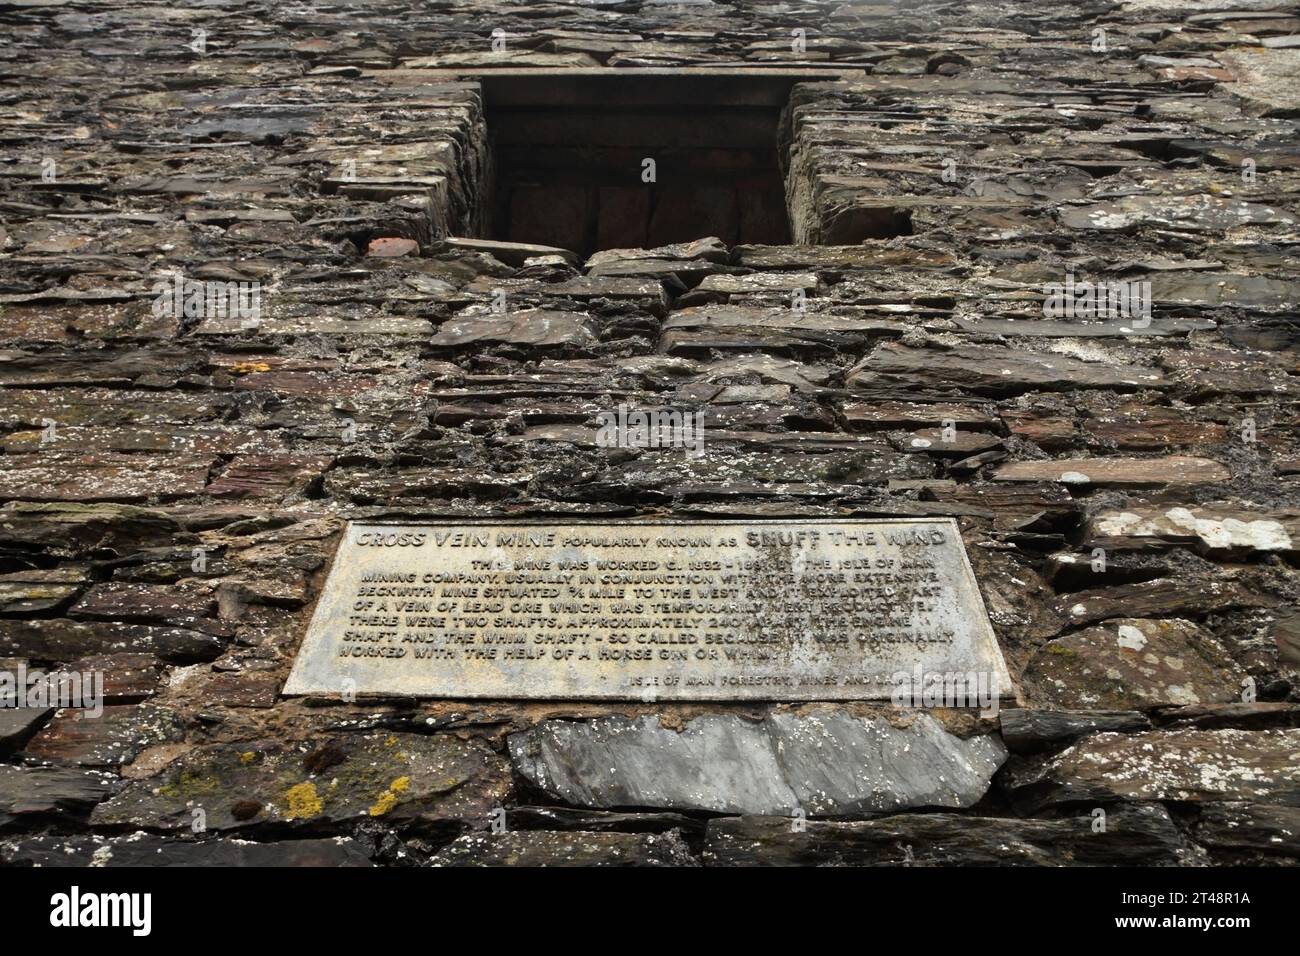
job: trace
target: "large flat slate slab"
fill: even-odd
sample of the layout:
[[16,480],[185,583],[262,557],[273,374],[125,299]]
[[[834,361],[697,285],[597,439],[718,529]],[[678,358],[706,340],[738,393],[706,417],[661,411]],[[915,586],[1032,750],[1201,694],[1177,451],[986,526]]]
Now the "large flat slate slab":
[[789,819],[778,817],[726,817],[709,820],[703,851],[704,863],[713,866],[874,866],[893,865],[1028,866],[1165,865],[1178,862],[1185,843],[1167,811],[1158,804],[1135,804],[1110,814],[1105,831],[1096,831],[1094,817],[1081,813],[1056,819],[972,816],[947,813],[908,813],[861,821],[807,821],[802,830],[796,830]]
[[1061,805],[1122,800],[1197,803],[1233,802],[1300,806],[1300,729],[1274,729],[1257,731],[1168,729],[1136,734],[1098,733],[1083,739],[1056,755],[1037,759],[1008,770],[1000,782],[1018,808],[1030,814]]
[[894,723],[881,717],[856,717],[835,707],[811,713],[772,712],[759,722],[730,714],[705,714],[691,721],[680,731],[664,727],[655,716],[601,718],[585,722],[551,720],[508,738],[514,768],[535,787],[568,804],[596,808],[645,808],[786,816],[801,810],[815,816],[854,815],[916,807],[968,807],[981,799],[1007,751],[995,734],[960,739],[925,712]]

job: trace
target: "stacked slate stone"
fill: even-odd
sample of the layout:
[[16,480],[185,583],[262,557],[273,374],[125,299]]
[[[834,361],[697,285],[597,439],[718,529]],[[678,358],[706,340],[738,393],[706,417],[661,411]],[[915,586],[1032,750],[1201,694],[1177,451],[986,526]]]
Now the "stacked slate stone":
[[[0,654],[4,667],[104,673],[105,712],[96,720],[50,706],[0,710],[0,860],[12,864],[1028,864],[1296,863],[1300,858],[1300,319],[1300,7],[1270,0],[1134,0],[1072,3],[596,2],[285,5],[256,0],[206,5],[72,1],[0,8],[5,89],[0,107]],[[280,693],[345,520],[656,515],[683,517],[956,517],[1022,705],[994,716],[863,704],[669,704],[284,698]],[[476,71],[504,66],[552,71],[706,67],[827,71],[794,87],[780,127],[793,246],[728,245],[705,234],[664,248],[573,252],[482,239],[490,146]],[[705,455],[597,447],[595,415],[618,404],[706,409]],[[1110,319],[1043,313],[1047,287],[1067,280],[1149,291],[1149,313]],[[189,309],[167,292],[176,278],[259,292],[256,316]]]

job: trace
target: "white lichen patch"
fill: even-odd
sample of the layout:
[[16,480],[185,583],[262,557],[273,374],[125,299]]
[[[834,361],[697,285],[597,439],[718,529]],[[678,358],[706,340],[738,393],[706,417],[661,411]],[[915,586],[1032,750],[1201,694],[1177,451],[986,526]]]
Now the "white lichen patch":
[[1121,625],[1118,630],[1117,642],[1119,646],[1140,652],[1147,644],[1147,638],[1139,628],[1129,625]]

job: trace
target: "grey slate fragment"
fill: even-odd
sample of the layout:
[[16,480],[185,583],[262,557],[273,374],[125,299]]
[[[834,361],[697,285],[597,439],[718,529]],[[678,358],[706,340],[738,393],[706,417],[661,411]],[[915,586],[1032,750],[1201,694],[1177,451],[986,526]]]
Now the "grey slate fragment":
[[663,834],[596,833],[586,832],[518,831],[514,832],[469,834],[459,838],[430,859],[430,866],[526,866],[530,867],[611,866],[692,866],[697,864],[680,836],[674,831]]
[[586,316],[545,310],[530,310],[508,315],[482,315],[458,317],[445,322],[431,340],[432,345],[442,347],[460,347],[476,343],[495,342],[539,347],[564,345],[581,346],[594,344],[597,338]]
[[1108,731],[1121,732],[1149,730],[1151,726],[1150,720],[1139,711],[1061,710],[1009,709],[1000,712],[1000,728],[1002,739],[1011,752],[1023,754],[1039,752],[1092,733]]
[[914,714],[909,725],[896,727],[881,718],[857,718],[839,709],[827,709],[805,714],[777,711],[757,722],[726,714],[705,714],[691,721],[681,733],[662,727],[656,718],[603,717],[584,723],[553,720],[509,738],[509,748],[516,771],[552,797],[579,806],[603,808],[638,807],[753,814],[790,814],[799,808],[814,816],[848,815],[923,806],[967,807],[981,799],[1007,751],[994,735],[960,740],[927,714]]
[[959,389],[981,395],[1012,394],[1036,389],[1067,389],[1100,388],[1132,391],[1143,388],[1157,388],[1164,384],[1164,375],[1152,368],[1083,361],[1059,354],[998,347],[963,346],[945,350],[919,349],[893,343],[886,343],[879,346],[849,372],[846,384],[851,391],[872,392],[905,383],[909,388]]
[[705,865],[748,866],[1020,865],[1045,866],[1104,865],[1167,865],[1176,863],[1185,847],[1183,837],[1165,809],[1158,804],[1134,804],[1108,814],[1105,831],[1094,831],[1092,815],[1045,819],[970,816],[947,813],[893,815],[862,822],[807,821],[802,832],[795,830],[788,819],[777,817],[722,818],[709,821],[704,848]]
[[1195,829],[1195,839],[1208,846],[1226,849],[1249,850],[1300,857],[1300,807],[1241,803],[1208,804],[1202,811]]
[[1000,781],[1019,809],[1031,813],[1060,805],[1125,800],[1199,803],[1229,801],[1300,806],[1300,730],[1193,730],[1175,729],[1133,734],[1102,733],[1083,739],[1056,756],[1033,759],[1008,769]]
[[6,754],[20,748],[45,722],[48,717],[54,712],[54,708],[24,708],[5,707],[0,709],[0,754]]
[[112,795],[119,785],[115,775],[77,768],[31,767],[2,764],[0,768],[0,828],[27,817],[44,817],[57,814],[62,819],[84,818],[100,801]]
[[196,629],[107,621],[76,621],[64,619],[0,620],[0,653],[47,661],[66,662],[100,653],[110,648],[132,653],[152,653],[168,663],[188,664],[213,660],[222,652],[226,643],[219,637]]
[[233,838],[197,841],[161,837],[139,831],[125,836],[83,835],[70,836],[48,835],[14,838],[0,843],[0,864],[12,866],[115,867],[235,867],[258,866],[366,867],[372,865],[366,853],[354,839],[345,837],[259,843]]
[[705,825],[701,819],[671,812],[646,813],[628,813],[549,806],[519,806],[507,810],[507,825],[512,830],[563,831],[643,833],[662,833],[677,829],[687,833],[702,833]]

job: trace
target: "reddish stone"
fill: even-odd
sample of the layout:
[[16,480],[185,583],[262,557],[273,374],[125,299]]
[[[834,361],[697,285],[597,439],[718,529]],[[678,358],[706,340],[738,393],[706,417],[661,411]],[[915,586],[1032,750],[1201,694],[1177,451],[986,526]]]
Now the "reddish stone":
[[373,238],[368,245],[367,255],[373,257],[398,257],[418,254],[419,246],[417,242],[411,239],[394,237]]

